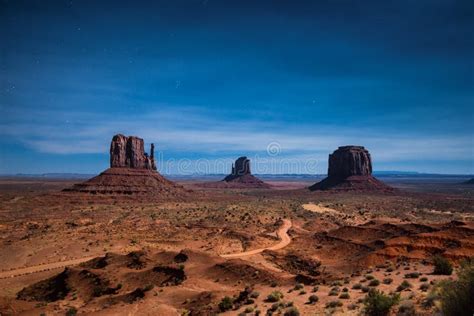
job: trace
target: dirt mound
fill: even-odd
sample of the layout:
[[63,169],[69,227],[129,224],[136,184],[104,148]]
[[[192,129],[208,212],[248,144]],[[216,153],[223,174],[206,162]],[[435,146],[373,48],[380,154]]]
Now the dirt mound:
[[122,255],[113,253],[108,253],[102,257],[98,257],[83,263],[79,266],[86,268],[93,269],[103,269],[111,265],[116,267],[114,268],[127,267],[133,269],[141,269],[145,268],[149,260],[146,256],[144,252],[140,251],[133,251],[126,255]]
[[71,289],[68,284],[69,270],[65,269],[63,272],[53,277],[39,282],[25,288],[20,291],[17,295],[17,299],[21,300],[34,301],[40,301],[51,302],[63,299],[67,296]]
[[51,278],[41,281],[21,290],[17,295],[17,298],[21,300],[51,302],[64,299],[69,293],[75,291],[83,300],[88,301],[95,297],[111,294],[115,294],[119,287],[109,287],[110,283],[109,280],[95,273],[85,269],[66,268],[63,272]]
[[128,273],[124,275],[124,282],[131,285],[135,286],[139,286],[144,284],[148,285],[148,284],[161,287],[166,286],[173,286],[181,284],[186,278],[186,273],[185,275],[184,269],[170,266],[162,266],[160,265],[148,270],[137,272]]
[[147,169],[117,168],[109,168],[97,176],[85,182],[79,184],[75,184],[72,188],[68,188],[63,191],[68,192],[82,192],[94,194],[155,194],[161,197],[173,197],[187,195],[189,191],[169,180],[165,178],[156,171]]
[[275,264],[283,270],[296,275],[300,274],[303,275],[315,276],[319,276],[321,273],[320,269],[321,263],[320,261],[302,254],[291,252],[284,254],[274,251],[266,250],[262,253],[264,257]]
[[207,275],[214,279],[219,279],[230,283],[234,283],[238,281],[242,281],[246,284],[269,284],[277,281],[276,276],[272,273],[250,263],[239,259],[235,259],[233,260],[229,260],[225,262],[216,264],[208,269],[206,275]]
[[347,267],[360,268],[383,263],[387,260],[395,261],[399,259],[408,260],[423,260],[431,258],[434,254],[439,254],[456,261],[474,256],[474,229],[471,224],[460,222],[432,225],[424,225],[413,223],[401,223],[397,224],[371,221],[359,226],[344,226],[323,232],[318,232],[313,235],[313,242],[317,245],[316,253],[324,266],[328,265],[335,269],[338,268],[343,269]]

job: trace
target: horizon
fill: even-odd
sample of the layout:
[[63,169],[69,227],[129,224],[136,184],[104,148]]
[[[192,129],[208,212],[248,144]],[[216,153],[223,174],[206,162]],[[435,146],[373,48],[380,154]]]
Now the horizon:
[[187,163],[186,172],[230,170],[231,161],[246,154],[253,162],[252,169],[301,174],[326,174],[328,154],[346,144],[362,145],[369,150],[376,172],[398,170],[431,174],[474,175],[474,88],[474,38],[474,1],[399,1],[395,3],[340,1],[328,2],[295,1],[230,2],[218,1],[172,1],[142,2],[140,6],[124,1],[4,1],[0,2],[1,65],[0,106],[0,174],[30,174],[63,173],[96,174],[109,167],[109,143],[114,134],[135,135],[144,139],[146,151],[153,142],[159,157],[158,170],[166,174],[183,174],[179,162]]

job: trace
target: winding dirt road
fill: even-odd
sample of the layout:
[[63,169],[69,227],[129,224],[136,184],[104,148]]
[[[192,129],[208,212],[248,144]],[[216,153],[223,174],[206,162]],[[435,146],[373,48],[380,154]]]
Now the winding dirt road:
[[90,260],[98,256],[93,256],[91,257],[86,257],[70,260],[51,263],[38,265],[6,271],[0,272],[0,279],[16,277],[33,273],[36,273],[54,269],[61,268],[68,266],[76,265]]
[[237,258],[249,256],[261,253],[265,250],[278,250],[283,248],[287,246],[291,242],[291,238],[288,234],[288,230],[292,227],[292,223],[289,219],[284,219],[281,227],[276,231],[277,235],[281,240],[280,242],[270,247],[257,249],[252,250],[239,253],[231,254],[225,254],[220,257],[227,258]]
[[[22,268],[5,271],[0,271],[0,279],[11,278],[29,274],[41,272],[75,265],[77,265],[90,260],[98,256],[92,256],[57,262],[44,264]],[[284,219],[281,227],[276,232],[277,236],[281,239],[280,242],[270,247],[251,250],[239,253],[221,255],[221,257],[226,258],[237,258],[249,256],[261,253],[265,250],[276,250],[281,249],[287,246],[291,242],[291,238],[288,234],[288,230],[292,227],[292,223],[289,219]]]

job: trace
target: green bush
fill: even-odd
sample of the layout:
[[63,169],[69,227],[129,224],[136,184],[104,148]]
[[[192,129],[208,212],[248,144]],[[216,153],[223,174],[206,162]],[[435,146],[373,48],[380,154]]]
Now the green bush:
[[405,277],[406,278],[410,278],[415,279],[419,278],[420,274],[421,273],[415,272],[410,273],[405,274],[404,278]]
[[349,299],[350,297],[349,293],[345,292],[344,292],[338,297],[341,299]]
[[453,270],[452,264],[445,257],[438,255],[433,258],[434,270],[433,274],[440,275],[451,275]]
[[224,312],[224,311],[228,311],[228,310],[232,309],[233,305],[233,300],[231,297],[225,296],[218,305],[219,309]]
[[397,291],[400,292],[404,290],[412,287],[412,286],[408,281],[404,280],[397,288]]
[[369,316],[383,316],[388,315],[392,307],[398,303],[401,297],[398,294],[391,296],[386,295],[382,292],[375,289],[371,289],[367,295],[364,300],[364,306],[365,314]]
[[376,279],[372,279],[369,283],[368,285],[372,287],[375,287],[380,285],[380,281]]
[[270,302],[277,302],[284,297],[283,293],[282,293],[279,291],[274,291],[267,296],[267,301]]
[[66,312],[66,316],[73,316],[77,314],[77,309],[74,307],[70,307]]
[[311,304],[313,304],[319,301],[319,297],[318,296],[313,294],[314,295],[310,295],[308,299],[308,302]]
[[391,284],[393,281],[393,279],[391,278],[384,278],[382,282],[387,285]]
[[260,294],[259,292],[255,291],[253,291],[250,295],[251,298],[258,298]]
[[363,286],[359,283],[357,283],[353,285],[352,288],[353,289],[361,289],[362,287]]
[[450,316],[463,316],[465,315],[470,316],[474,315],[474,258],[466,262],[462,263],[458,275],[458,280],[453,281],[447,280],[439,283],[440,291],[439,296],[441,304],[441,308],[443,315]]
[[416,316],[416,310],[413,301],[407,300],[408,301],[403,301],[400,305],[400,306],[398,310],[397,316]]
[[427,283],[422,283],[419,288],[421,288],[419,289],[425,292],[429,289],[430,285]]
[[292,307],[288,309],[284,312],[284,316],[299,316],[300,314],[300,313],[296,307]]
[[326,304],[326,308],[333,308],[340,307],[344,304],[340,301],[338,300],[334,300],[332,301],[331,301]]

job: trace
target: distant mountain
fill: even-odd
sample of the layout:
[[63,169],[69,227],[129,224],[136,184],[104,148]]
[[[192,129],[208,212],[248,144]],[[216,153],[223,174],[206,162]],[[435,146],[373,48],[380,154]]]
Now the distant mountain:
[[471,179],[463,183],[465,184],[469,184],[474,185],[474,178],[471,178]]

